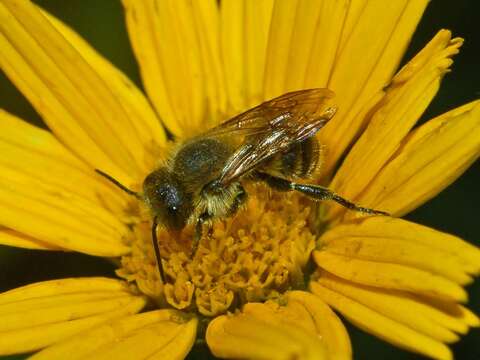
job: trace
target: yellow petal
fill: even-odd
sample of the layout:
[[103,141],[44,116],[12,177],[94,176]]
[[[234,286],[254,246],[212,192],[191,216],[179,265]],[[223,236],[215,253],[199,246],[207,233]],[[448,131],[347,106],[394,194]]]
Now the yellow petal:
[[128,288],[125,282],[109,278],[95,277],[91,277],[89,278],[76,278],[53,280],[35,283],[11,290],[0,294],[0,305],[8,304],[36,298],[47,297],[62,295],[83,293],[90,292],[101,292],[105,291],[112,292],[118,292],[120,291],[127,292]]
[[444,114],[424,124],[407,137],[394,158],[384,167],[362,195],[358,198],[358,202],[370,207],[382,209],[396,216],[402,216],[432,198],[458,178],[480,155],[480,101],[475,101]]
[[322,300],[337,310],[352,323],[363,330],[397,346],[429,356],[436,359],[448,360],[452,359],[452,355],[448,347],[442,343],[422,334],[383,315],[359,303],[354,300],[339,293],[331,290],[313,281],[310,285],[311,291]]
[[215,318],[209,325],[207,329],[206,340],[210,349],[215,356],[224,358],[275,359],[322,359],[327,357],[325,345],[318,337],[314,330],[315,326],[305,307],[295,304],[285,307],[270,302],[266,304],[248,304],[245,308],[244,313],[233,315],[225,315]]
[[463,285],[472,281],[470,274],[480,273],[480,250],[458,238],[438,231],[399,219],[384,217],[372,217],[337,226],[324,233],[319,240],[322,248],[330,253],[336,254],[356,259],[404,265],[423,270],[436,274]]
[[299,302],[287,299],[285,303],[281,305],[272,301],[268,301],[264,303],[248,303],[242,308],[242,313],[253,317],[268,324],[280,325],[284,325],[288,327],[300,328],[307,333],[315,334],[317,331],[315,321],[305,306]]
[[[218,5],[216,1],[212,0],[197,0],[192,2],[194,23],[196,27],[196,32],[200,47],[202,62],[202,67],[204,74],[204,83],[207,100],[207,113],[203,120],[202,125],[203,130],[210,127],[223,119],[223,116],[227,108],[227,100],[226,83],[223,67],[222,58],[220,54],[220,38],[219,29],[220,23]],[[262,34],[256,34],[258,37]],[[262,7],[260,6],[260,12]]]
[[440,299],[418,296],[424,303],[437,308],[454,318],[458,319],[462,324],[465,327],[459,330],[452,327],[452,330],[459,332],[463,334],[467,332],[469,327],[480,327],[480,318],[474,313],[468,309],[463,306],[456,303],[441,301]]
[[274,3],[266,52],[266,60],[264,86],[264,99],[268,99],[286,92],[303,88],[326,87],[335,58],[346,15],[349,10],[349,1],[343,1],[327,0],[323,2],[298,0],[300,1],[278,1]]
[[[401,142],[419,118],[431,101],[439,89],[440,81],[453,61],[448,58],[457,53],[463,41],[457,38],[453,40],[449,31],[442,30],[431,40],[429,44],[400,71],[398,75],[394,77],[383,99],[376,107],[377,109],[364,133],[360,137],[336,174],[330,187],[346,198],[353,200],[360,194],[381,169],[399,147]],[[336,205],[330,212],[338,213],[345,208]]]
[[389,263],[354,259],[347,256],[337,255],[326,250],[313,252],[315,261],[319,267],[323,268],[341,278],[357,283],[382,288],[403,290],[415,293],[423,294],[447,300],[459,301],[463,302],[467,300],[467,293],[462,287],[455,283],[440,276],[435,275],[425,271],[416,269],[408,266]]
[[474,327],[480,327],[480,318],[474,313],[468,309],[462,306],[460,306],[460,310],[462,315],[462,317],[469,326]]
[[[275,74],[272,72],[267,71],[267,75],[278,77],[282,79],[281,75],[285,75],[283,88],[283,92],[299,89],[303,87],[305,75],[311,49],[321,46],[312,46],[314,40],[317,33],[317,23],[320,23],[319,18],[321,14],[325,14],[326,8],[329,4],[328,0],[324,4],[314,1],[299,1],[294,12],[295,18],[289,44],[287,56],[287,63],[284,72]],[[330,18],[336,15],[330,14]],[[326,87],[323,83],[321,87]],[[331,55],[333,51],[328,54]]]
[[348,1],[325,1],[321,2],[309,0],[299,1],[277,1],[273,8],[267,49],[264,84],[265,100],[286,92],[307,87],[326,87],[337,51],[338,44],[348,7]]
[[407,293],[399,291],[381,289],[359,285],[346,281],[332,275],[327,272],[322,272],[319,279],[317,280],[319,284],[329,289],[352,299],[364,305],[372,310],[425,335],[441,342],[445,342],[449,343],[457,341],[459,338],[452,330],[450,324],[459,329],[463,334],[469,325],[462,318],[453,316],[437,308],[422,301],[418,298]]
[[[0,62],[5,72],[30,101],[56,135],[87,163],[94,162],[95,166],[101,168],[124,182],[142,176],[143,152],[143,145],[137,134],[136,129],[129,118],[129,113],[123,106],[110,87],[117,85],[128,86],[117,79],[111,82],[101,77],[107,73],[97,71],[92,63],[87,62],[80,52],[65,39],[32,2],[21,0],[3,1],[0,8],[1,50]],[[123,89],[119,92],[124,94],[128,90]],[[87,48],[86,52],[93,51]],[[132,112],[136,111],[131,107]]]
[[[241,24],[235,23],[243,28],[245,35],[245,47],[244,56],[245,76],[243,80],[245,87],[246,107],[252,107],[265,100],[263,92],[266,55],[273,6],[275,0],[247,0],[243,2],[244,6],[245,23]],[[231,76],[235,76],[237,69],[233,68],[233,72],[228,72],[225,68],[226,77],[228,82]],[[227,3],[235,3],[235,2],[221,2],[221,6],[232,6]],[[231,18],[237,17],[237,14],[230,13]],[[230,40],[225,36],[226,39]]]
[[19,303],[11,304],[0,306],[0,315],[1,321],[0,328],[0,332],[9,332],[42,326],[48,326],[48,324],[72,321],[114,311],[132,302],[132,296],[127,292],[121,292],[115,293],[107,292],[103,292],[98,294],[94,293],[57,296],[53,296],[47,299],[39,298],[31,300],[26,300]]
[[109,322],[98,327],[84,332],[67,340],[50,347],[34,355],[31,359],[68,359],[72,360],[91,359],[183,359],[189,351],[195,340],[197,321],[196,317],[189,319],[181,313],[174,310],[159,310],[131,316]]
[[164,53],[164,49],[157,45],[159,36],[158,25],[150,18],[154,16],[153,11],[153,2],[125,0],[122,2],[125,9],[125,15],[128,33],[139,67],[145,89],[155,108],[163,121],[171,132],[175,134],[181,134],[182,130],[178,121],[178,117],[174,112],[173,107],[175,104],[171,102],[170,96],[173,96],[165,81],[168,74],[164,74],[164,70],[161,65]]
[[[0,165],[3,169],[0,175],[1,189],[0,224],[25,235],[23,241],[17,237],[18,246],[27,246],[26,237],[34,238],[45,244],[36,246],[75,250],[97,255],[114,256],[127,252],[128,248],[123,243],[123,239],[129,230],[112,213],[121,211],[126,205],[125,196],[105,183],[94,171],[72,155],[48,132],[34,127],[7,113],[0,111],[0,150],[4,156],[0,157]],[[13,237],[3,239],[12,242]],[[30,245],[34,246],[30,239]]]
[[473,279],[463,271],[461,263],[456,259],[452,257],[448,253],[436,250],[429,247],[393,238],[371,237],[364,237],[357,236],[346,238],[322,239],[325,243],[324,251],[352,258],[372,261],[385,262],[410,266],[414,268],[425,270],[447,278],[462,285],[470,283]]
[[106,83],[115,98],[118,99],[118,104],[127,115],[127,119],[134,131],[130,133],[129,141],[136,140],[140,142],[143,147],[142,152],[137,159],[141,167],[146,171],[152,170],[153,162],[157,159],[149,159],[154,154],[158,146],[164,146],[166,142],[166,136],[163,128],[153,109],[145,96],[128,77],[111,64],[111,63],[98,53],[82,38],[70,28],[60,21],[46,12],[42,12],[55,27],[80,54],[91,67],[97,71],[99,75]]
[[257,1],[253,0],[245,1],[225,1],[220,3],[220,31],[221,51],[223,62],[228,100],[227,114],[232,115],[260,103],[264,98],[263,90],[264,82],[265,65],[271,18],[274,1],[270,0]]
[[30,285],[0,294],[0,317],[1,321],[0,354],[10,354],[34,351],[45,347],[67,338],[77,333],[95,326],[113,318],[121,317],[138,312],[146,303],[146,299],[130,293],[124,283],[112,279],[93,278],[89,279],[69,279],[44,282]]
[[244,25],[246,18],[244,3],[241,1],[225,1],[221,3],[220,12],[221,40],[221,50],[224,61],[224,65],[226,81],[226,88],[228,96],[230,112],[238,112],[244,109],[247,105],[246,98],[246,83],[245,81],[246,65],[244,60],[245,54],[244,44],[246,44]]
[[[307,66],[302,80],[304,88],[326,87],[333,68],[340,43],[340,39],[344,30],[345,20],[348,14],[350,14],[355,3],[348,0],[328,0],[321,2],[321,7],[320,11],[311,45],[307,41],[309,34],[304,32],[299,37],[298,42],[309,50],[309,55],[307,55]],[[303,73],[303,63],[288,66],[295,71],[288,71],[289,78],[296,78],[297,68],[301,75]],[[298,27],[303,23],[302,16],[298,16]],[[310,3],[320,8],[319,2],[311,1]],[[287,88],[293,88],[295,83],[288,86],[287,82]],[[291,52],[292,58],[296,58],[294,52]],[[301,57],[297,62],[302,62]],[[297,45],[297,42],[291,45]],[[360,1],[355,2],[360,4]]]
[[144,85],[164,123],[173,134],[183,137],[197,133],[222,111],[226,104],[224,79],[220,65],[220,57],[218,41],[218,8],[213,0],[189,3],[182,1],[153,1],[149,2],[126,0],[123,2],[126,12],[127,26],[131,42],[139,64]]
[[3,169],[0,175],[0,194],[0,224],[25,235],[39,240],[53,248],[60,248],[80,251],[94,255],[114,256],[126,253],[128,249],[123,243],[123,238],[127,237],[128,230],[112,212],[122,212],[127,203],[124,195],[102,180],[94,171],[72,155],[49,132],[36,128],[5,112],[0,111],[0,150],[4,156],[0,157],[0,165]]
[[342,359],[352,359],[352,350],[349,336],[347,331],[341,320],[338,317],[326,304],[318,299],[318,297],[304,291],[292,291],[287,294],[288,301],[296,301],[303,305],[308,311],[315,323],[317,333],[318,333],[325,345],[329,358],[341,360]]
[[7,227],[65,249],[74,250],[98,256],[118,256],[129,252],[130,248],[121,242],[128,232],[127,228],[106,211],[70,193],[60,192],[57,188],[45,185],[17,172],[3,169],[0,178],[0,223]]
[[[231,36],[224,36],[230,41],[227,45],[231,54],[236,54],[237,62],[229,67],[237,72],[226,72],[228,79],[230,74],[236,78],[240,88],[232,86],[232,90],[242,106],[242,96],[246,97],[249,106],[259,103],[259,99],[266,100],[292,90],[316,87],[326,87],[337,51],[338,41],[342,32],[345,17],[348,11],[348,1],[335,1],[329,0],[320,2],[299,0],[301,1],[277,1],[247,2],[245,8],[238,2],[226,2],[225,8],[230,7],[229,21],[225,22],[227,27],[234,26],[235,43],[231,42]],[[264,93],[260,98],[256,95],[262,88]],[[245,52],[245,60],[243,66],[242,59]],[[242,89],[246,82],[246,91]],[[260,88],[259,79],[263,84]],[[249,6],[252,2],[256,6]],[[249,72],[253,68],[256,72]],[[241,17],[246,17],[243,22]]]
[[42,250],[63,250],[59,247],[34,238],[29,236],[7,228],[0,227],[0,244],[9,246],[29,249]]
[[[480,249],[455,236],[435,230],[431,228],[400,219],[385,217],[369,217],[361,220],[340,225],[325,233],[325,239],[326,243],[329,239],[361,237],[374,238],[397,239],[417,245],[428,247],[434,252],[446,252],[457,264],[457,266],[461,266],[461,270],[469,274],[476,274],[480,273]],[[323,238],[319,241],[323,243]]]
[[333,90],[338,97],[339,112],[319,134],[321,143],[325,144],[328,150],[324,171],[329,174],[345,150],[350,144],[364,124],[365,119],[358,115],[368,101],[388,83],[398,65],[419,20],[429,0],[385,2],[381,0],[351,2],[342,35],[341,43],[327,87]]
[[38,128],[0,109],[0,152],[5,155],[0,158],[0,165],[4,168],[9,168],[23,173],[44,183],[55,187],[60,191],[70,192],[78,195],[94,203],[100,203],[113,212],[123,211],[127,205],[126,196],[116,188],[107,183],[95,173],[93,168],[85,164],[75,156],[66,148],[49,132]]
[[264,93],[265,99],[269,99],[279,95],[285,92],[285,80],[287,75],[290,50],[290,45],[293,40],[293,36],[296,23],[296,12],[300,2],[299,0],[292,0],[290,1],[276,1],[274,4],[271,17],[270,31],[268,41],[266,59],[264,85]]
[[45,325],[45,324],[39,326],[4,332],[0,340],[0,353],[4,355],[18,353],[31,352],[48,346],[83,331],[94,327],[109,320],[121,317],[135,313],[139,311],[145,306],[146,302],[144,299],[136,297],[131,299],[127,302],[117,303],[118,306],[116,310],[93,316],[64,322]]
[[149,360],[178,359],[180,360],[185,358],[190,351],[194,344],[196,340],[197,336],[197,330],[198,322],[196,318],[191,318],[186,325],[184,324],[176,337],[172,339],[166,344],[158,351],[152,356],[148,358]]

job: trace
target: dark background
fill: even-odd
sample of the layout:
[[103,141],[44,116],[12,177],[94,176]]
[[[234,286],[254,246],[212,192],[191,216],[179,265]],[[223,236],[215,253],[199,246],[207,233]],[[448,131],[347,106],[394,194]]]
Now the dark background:
[[[404,60],[410,58],[428,42],[440,28],[451,29],[455,36],[465,37],[466,41],[455,61],[452,72],[444,78],[441,89],[424,116],[423,121],[476,98],[480,98],[480,0],[432,0],[419,26]],[[141,88],[138,70],[128,42],[119,0],[36,0],[36,2],[74,28],[101,53],[128,75]],[[100,275],[114,276],[114,268],[105,260],[84,255],[22,250],[0,246],[0,291],[37,281],[62,277]],[[480,192],[478,188],[480,181],[480,166],[478,161],[458,180],[434,199],[407,216],[407,219],[457,235],[480,246]],[[349,326],[356,359],[424,359],[419,356],[402,351]],[[42,127],[41,119],[14,86],[0,72],[0,107]],[[472,331],[453,347],[456,359],[480,360],[480,329]],[[480,314],[480,280],[469,288],[470,298],[469,307]],[[204,348],[191,353],[191,358],[207,358],[209,353]],[[23,359],[15,356],[7,359]]]

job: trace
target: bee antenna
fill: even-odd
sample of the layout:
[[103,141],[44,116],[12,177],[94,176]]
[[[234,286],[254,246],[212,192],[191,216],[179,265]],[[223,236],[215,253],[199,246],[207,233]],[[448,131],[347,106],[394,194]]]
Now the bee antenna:
[[102,171],[98,169],[95,169],[95,170],[98,174],[102,176],[111,182],[119,188],[128,194],[133,196],[140,200],[142,200],[142,198],[138,193],[133,191],[129,189],[111,176]]
[[163,284],[165,284],[165,276],[161,259],[159,245],[158,246],[157,233],[157,229],[158,221],[157,217],[153,217],[152,228],[152,239],[156,260],[160,276],[161,279]]
[[[160,277],[163,283],[165,283],[165,277],[163,268],[161,260],[160,251],[157,238],[157,234],[156,230],[158,225],[157,217],[154,217],[152,224],[152,239],[156,260],[158,266]],[[96,172],[111,182],[122,190],[130,195],[135,196],[136,198],[141,200],[142,198],[138,193],[133,191],[129,189],[123,185],[118,181],[109,175],[99,169],[95,169]]]

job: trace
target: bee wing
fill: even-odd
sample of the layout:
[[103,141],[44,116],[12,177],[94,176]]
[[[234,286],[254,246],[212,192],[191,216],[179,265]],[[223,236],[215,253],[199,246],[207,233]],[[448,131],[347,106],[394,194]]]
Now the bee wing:
[[312,136],[330,120],[336,112],[336,108],[332,106],[326,107],[326,101],[335,95],[329,89],[310,89],[291,92],[266,102],[230,120],[211,130],[208,134],[216,136],[225,134],[234,135],[244,135],[245,139],[243,143],[227,161],[222,171],[219,181],[224,184],[228,183],[233,180],[252,170],[264,161],[275,154],[286,150],[296,143],[300,143]]
[[334,97],[334,93],[330,90],[325,88],[316,88],[312,89],[307,89],[290,92],[265,102],[234,117],[209,130],[206,134],[202,134],[202,136],[210,136],[231,135],[246,136],[258,134],[267,133],[281,126],[291,119],[296,117],[299,121],[303,120],[297,115],[310,113],[311,114],[318,113],[318,109],[324,104],[326,100]]

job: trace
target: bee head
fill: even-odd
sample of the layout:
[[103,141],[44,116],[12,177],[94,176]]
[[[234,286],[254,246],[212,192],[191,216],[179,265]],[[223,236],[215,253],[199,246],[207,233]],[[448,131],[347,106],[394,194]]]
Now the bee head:
[[149,174],[144,180],[143,187],[145,199],[151,210],[154,216],[158,217],[158,221],[170,230],[180,230],[184,228],[193,210],[193,204],[191,195],[186,191],[184,186],[175,175],[163,168],[161,168]]

